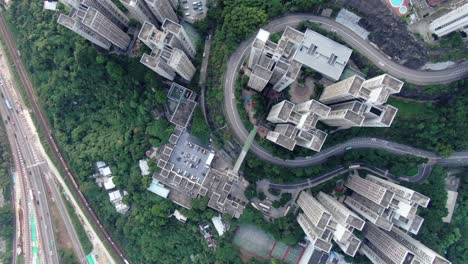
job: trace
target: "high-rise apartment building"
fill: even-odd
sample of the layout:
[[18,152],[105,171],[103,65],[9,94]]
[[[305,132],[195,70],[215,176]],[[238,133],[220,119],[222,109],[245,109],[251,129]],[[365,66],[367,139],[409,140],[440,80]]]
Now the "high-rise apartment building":
[[152,12],[162,25],[162,22],[163,24],[165,19],[169,19],[177,23],[179,22],[179,20],[175,11],[176,6],[172,6],[175,4],[170,2],[172,1],[170,0],[145,0],[145,1]]
[[120,1],[125,7],[133,18],[139,21],[142,25],[147,21],[153,24],[154,25],[159,25],[158,21],[152,12],[149,8],[144,0],[120,0]]
[[112,43],[102,36],[90,28],[86,26],[78,20],[68,15],[60,14],[57,21],[60,24],[64,26],[90,41],[95,44],[107,50],[111,48]]
[[315,128],[318,120],[328,115],[330,108],[313,99],[296,105],[289,101],[285,100],[273,106],[267,118],[268,121],[277,124],[274,130],[269,132],[267,136],[267,139],[290,150],[294,149],[296,144],[318,152],[323,145],[328,134]]
[[258,91],[262,91],[268,83],[272,84],[274,90],[280,92],[294,82],[300,72],[302,65],[296,61],[292,60],[293,57],[303,40],[304,34],[288,26],[277,44],[269,40],[270,33],[261,28],[252,44],[252,46],[248,62],[248,67],[252,70],[249,81],[248,86]]
[[358,216],[340,202],[335,199],[329,195],[320,191],[316,198],[327,210],[332,216],[332,219],[336,222],[336,226],[333,233],[333,239],[342,250],[346,254],[350,256],[354,256],[358,250],[362,241],[356,237],[353,233],[354,229],[362,230],[366,222]]
[[351,196],[346,196],[344,203],[354,211],[365,218],[365,219],[383,229],[389,231],[393,227],[393,223],[386,218],[388,218],[389,210],[386,210],[386,208],[372,202],[368,199],[354,192]]
[[167,64],[167,60],[159,55],[163,51],[159,49],[155,49],[151,54],[152,55],[144,54],[143,55],[140,61],[140,62],[152,70],[165,78],[169,80],[174,80],[176,75],[175,71]]
[[168,65],[178,74],[184,79],[188,81],[190,81],[193,77],[195,73],[196,69],[188,57],[183,51],[176,48],[174,48],[169,58],[168,59]]
[[298,133],[298,129],[291,125],[287,124],[278,124],[273,131],[269,131],[266,138],[271,141],[278,145],[279,145],[289,150],[293,150],[297,143],[296,139],[295,138]]
[[434,20],[429,26],[431,32],[435,34],[440,37],[451,33],[458,30],[463,30],[468,28],[468,2],[462,6]]
[[97,10],[107,18],[114,24],[125,31],[128,27],[129,19],[111,0],[81,0],[81,4],[87,7],[91,7]]
[[328,227],[332,217],[330,213],[311,195],[305,192],[301,192],[297,201],[297,203],[303,211],[297,218],[298,222],[308,237],[315,247],[322,251],[326,252],[330,252],[332,246],[331,242],[332,234],[332,230]]
[[366,179],[375,183],[395,193],[396,197],[400,197],[405,200],[409,203],[416,204],[425,208],[427,207],[430,201],[430,198],[413,190],[410,189],[389,181],[383,179],[372,175],[366,175]]
[[361,248],[361,252],[369,258],[373,263],[398,264],[412,264],[415,258],[415,254],[392,237],[387,233],[371,223],[367,223],[363,229],[364,239],[365,237],[364,244],[365,246]]
[[350,196],[346,197],[345,204],[374,224],[385,230],[390,231],[393,226],[397,226],[413,234],[417,234],[422,226],[424,219],[417,215],[418,206],[426,207],[431,199],[410,189],[372,175],[368,175],[365,179],[355,173],[349,176],[348,180],[344,185],[355,192]]
[[106,49],[110,48],[109,42],[115,46],[123,50],[127,49],[131,40],[129,36],[105,16],[94,8],[81,5],[79,9],[72,9],[68,16],[61,14],[58,19],[58,23],[63,25],[73,31],[86,38],[92,42]]
[[335,83],[325,88],[322,93],[319,100],[325,104],[332,104],[346,101],[351,100],[357,98],[362,98],[366,99],[369,97],[370,91],[362,87],[363,83],[364,83],[365,79],[356,75],[353,76],[346,79]]
[[260,29],[252,44],[247,66],[251,70],[250,77],[253,81],[249,81],[248,86],[258,91],[262,91],[268,83],[272,84],[272,89],[278,92],[282,91],[296,80],[303,65],[309,67],[335,81],[339,79],[351,55],[352,50],[311,30],[307,29],[305,33],[299,31],[291,27],[287,27],[283,33],[277,44],[269,40],[270,33],[262,29]]
[[411,251],[415,254],[415,259],[414,263],[423,264],[450,264],[451,262],[441,256],[420,242],[398,228],[394,226],[391,231],[386,233],[391,237],[400,243]]
[[186,54],[192,58],[194,58],[196,54],[196,50],[195,46],[189,37],[187,33],[183,27],[179,24],[171,20],[166,18],[163,22],[161,27],[166,34],[165,41],[169,46],[183,50]]
[[398,111],[395,107],[388,105],[384,105],[391,94],[399,93],[403,85],[403,82],[386,74],[367,80],[357,76],[353,76],[342,81],[336,83],[325,88],[319,100],[331,107],[331,111],[328,117],[323,119],[324,123],[330,126],[337,126],[345,128],[352,127],[390,127]]
[[141,62],[162,76],[173,81],[176,73],[186,80],[190,81],[196,70],[189,58],[181,48],[185,50],[190,50],[191,46],[191,42],[181,26],[171,21],[166,19],[162,27],[163,31],[158,30],[154,25],[148,22],[144,23],[139,33],[138,38],[149,47],[153,50],[152,55],[144,55],[141,60]]
[[350,174],[345,184],[345,186],[362,196],[368,199],[372,202],[381,206],[388,208],[395,194],[391,191],[373,182],[360,177],[356,174]]
[[331,239],[333,239],[346,255],[354,256],[358,250],[361,244],[361,240],[356,237],[353,233],[354,229],[362,230],[365,224],[361,218],[332,197],[324,193],[320,192],[315,199],[309,193],[303,192],[299,195],[297,203],[304,213],[299,214],[298,221],[300,225],[314,246],[320,250],[328,253],[331,248]]

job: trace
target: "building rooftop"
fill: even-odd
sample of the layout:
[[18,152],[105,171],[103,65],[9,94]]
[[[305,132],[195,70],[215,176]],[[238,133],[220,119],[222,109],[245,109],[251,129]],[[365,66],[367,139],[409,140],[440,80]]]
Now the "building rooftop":
[[294,105],[292,102],[285,100],[280,103],[281,105],[281,109],[279,113],[278,114],[278,118],[282,120],[288,120],[294,107]]
[[306,29],[304,41],[293,59],[309,67],[335,81],[339,79],[351,55],[352,50],[314,31]]
[[186,128],[191,119],[197,104],[196,100],[197,94],[190,90],[174,82],[173,82],[167,95],[169,100],[170,105],[170,109],[172,113],[170,120],[170,122],[178,126]]
[[229,175],[228,171],[221,171],[214,169],[210,169],[210,179],[209,184],[204,184],[203,186],[208,189],[208,193],[210,198],[208,204],[209,207],[223,213],[226,213],[236,218],[239,218],[243,211],[247,203],[244,197],[243,193],[243,189],[237,180]]
[[290,150],[293,150],[297,142],[293,139],[282,134],[278,132],[273,131],[269,131],[267,135],[267,139],[281,146]]
[[170,192],[170,190],[166,188],[161,184],[160,185],[159,181],[153,178],[153,179],[150,185],[147,190],[164,198],[167,198]]
[[140,62],[146,66],[153,69],[156,68],[159,62],[159,58],[156,56],[152,56],[148,54],[144,53],[142,57],[141,56]]
[[273,72],[264,68],[257,64],[258,65],[255,65],[252,73],[258,77],[262,77],[261,78],[268,81],[270,78]]
[[175,34],[179,34],[180,30],[181,32],[182,27],[181,25],[171,20],[166,18],[163,23],[161,27],[163,29],[165,29]]
[[115,188],[116,187],[113,181],[113,178],[115,177],[107,177],[103,179],[103,182],[105,190],[110,190]]
[[260,40],[261,42],[266,43],[269,39],[270,33],[267,31],[263,29],[260,29],[258,33],[257,34],[256,39]]
[[139,166],[141,171],[141,175],[144,176],[146,176],[150,174],[150,170],[148,165],[148,161],[144,159],[140,160],[139,161]]
[[192,137],[191,135],[184,131],[180,137],[169,160],[170,163],[174,164],[174,169],[176,173],[193,181],[197,183],[202,184],[209,170],[209,164],[207,162],[211,152],[197,144],[197,140]]
[[398,109],[390,105],[386,105],[384,108],[385,110],[382,116],[381,117],[381,121],[384,125],[389,126],[391,125],[398,111]]

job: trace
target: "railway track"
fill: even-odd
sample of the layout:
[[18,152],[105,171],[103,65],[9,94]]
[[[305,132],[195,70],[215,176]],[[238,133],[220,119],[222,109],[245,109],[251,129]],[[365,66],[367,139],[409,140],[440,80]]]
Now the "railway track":
[[8,50],[11,55],[21,81],[25,89],[34,114],[39,122],[40,128],[44,135],[48,135],[45,138],[54,156],[59,163],[60,167],[68,179],[72,184],[72,189],[73,191],[79,199],[82,208],[86,209],[94,224],[98,229],[105,241],[107,241],[108,245],[120,258],[121,262],[125,263],[129,263],[123,252],[113,240],[108,232],[100,222],[96,214],[79,188],[76,179],[71,172],[67,163],[63,157],[59,149],[49,124],[40,107],[31,82],[27,73],[20,59],[12,39],[12,36],[6,24],[3,14],[0,14],[0,31],[4,38]]

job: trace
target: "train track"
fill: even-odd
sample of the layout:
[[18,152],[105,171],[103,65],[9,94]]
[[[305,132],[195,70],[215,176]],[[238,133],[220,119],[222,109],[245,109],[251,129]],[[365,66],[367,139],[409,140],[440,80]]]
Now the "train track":
[[52,153],[58,162],[62,170],[66,175],[68,179],[72,184],[73,190],[79,199],[82,208],[85,208],[94,223],[98,228],[104,240],[108,242],[108,244],[120,258],[123,263],[129,263],[122,250],[116,244],[100,222],[96,214],[89,204],[87,200],[80,190],[75,177],[71,172],[67,163],[63,157],[59,149],[49,124],[40,107],[31,82],[27,73],[18,55],[17,50],[14,45],[12,36],[6,24],[3,14],[0,14],[0,31],[7,45],[7,48],[12,57],[14,63],[18,72],[20,79],[25,89],[34,114],[39,122],[40,128],[44,135],[49,135],[45,137],[45,139],[51,148]]

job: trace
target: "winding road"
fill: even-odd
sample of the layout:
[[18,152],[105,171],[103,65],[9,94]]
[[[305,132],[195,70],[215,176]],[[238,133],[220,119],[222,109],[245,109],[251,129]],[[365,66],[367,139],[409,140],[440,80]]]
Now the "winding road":
[[[332,31],[355,50],[362,54],[378,67],[386,72],[410,83],[421,85],[449,83],[468,76],[468,61],[448,69],[437,71],[425,71],[409,69],[393,61],[369,42],[361,38],[351,30],[331,19],[307,14],[292,14],[272,21],[262,28],[273,33],[281,32],[288,26],[295,27],[305,21],[320,23],[321,28]],[[434,153],[392,142],[373,138],[357,138],[324,150],[310,157],[303,157],[292,160],[284,160],[274,156],[255,141],[251,147],[251,151],[260,158],[278,166],[289,167],[306,167],[315,165],[323,162],[331,156],[342,154],[347,147],[360,148],[370,148],[383,149],[396,154],[409,154],[430,159],[438,159],[439,163],[449,165],[453,164],[468,163],[468,152],[455,153],[449,158],[443,159]],[[242,122],[237,107],[237,101],[235,95],[235,83],[238,77],[240,68],[243,62],[248,55],[254,35],[240,44],[238,48],[229,59],[225,76],[224,90],[225,115],[235,135],[240,141],[241,145],[245,143],[249,134]]]
[[433,167],[433,163],[427,164],[420,164],[418,172],[416,175],[409,177],[398,177],[392,174],[387,171],[377,168],[368,166],[365,164],[353,164],[353,166],[347,167],[341,165],[331,171],[325,173],[321,175],[312,177],[304,180],[300,182],[292,183],[272,183],[266,179],[261,180],[256,183],[257,188],[264,189],[270,189],[268,188],[287,190],[301,190],[313,187],[340,175],[348,173],[354,169],[359,170],[364,170],[373,174],[378,175],[385,178],[408,182],[417,183],[421,183],[431,174]]

